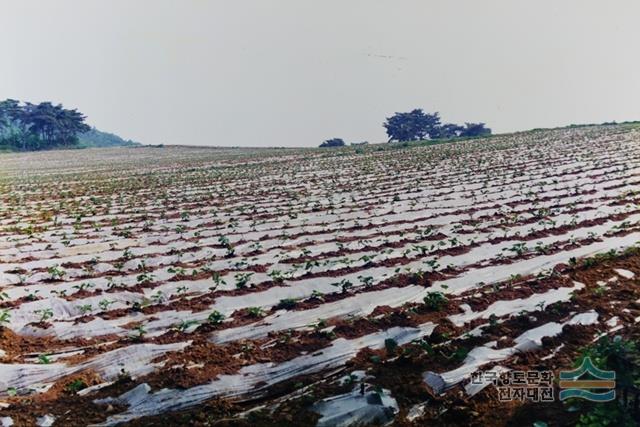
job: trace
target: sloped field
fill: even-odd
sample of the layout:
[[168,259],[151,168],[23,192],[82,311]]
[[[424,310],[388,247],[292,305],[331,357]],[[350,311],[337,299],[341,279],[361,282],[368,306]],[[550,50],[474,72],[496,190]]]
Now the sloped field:
[[632,331],[640,312],[635,286],[640,264],[632,248],[640,239],[640,131],[630,127],[610,126],[532,132],[435,146],[349,148],[341,150],[236,150],[183,148],[151,148],[54,152],[0,156],[0,358],[0,414],[20,426],[55,420],[56,425],[210,425],[240,417],[255,426],[273,419],[284,425],[331,425],[394,419],[397,424],[496,422],[519,409],[515,404],[500,408],[489,389],[473,388],[468,381],[475,370],[539,367],[568,368],[578,348],[611,329]]

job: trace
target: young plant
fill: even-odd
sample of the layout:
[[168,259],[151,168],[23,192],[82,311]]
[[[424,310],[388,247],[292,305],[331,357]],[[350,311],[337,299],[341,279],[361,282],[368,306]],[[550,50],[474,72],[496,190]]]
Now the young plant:
[[38,296],[37,295],[39,292],[39,290],[34,290],[30,292],[27,292],[27,294],[25,298],[29,301],[34,301],[38,300]]
[[179,324],[174,327],[177,330],[181,332],[185,332],[187,330],[192,326],[199,324],[199,322],[195,320],[189,320],[183,319]]
[[0,311],[0,326],[4,324],[6,324],[10,323],[10,321],[11,315],[9,311],[5,309]]
[[259,318],[264,316],[264,311],[259,307],[250,307],[246,310],[250,317],[252,317]]
[[52,363],[51,358],[50,360],[49,355],[45,354],[40,354],[38,357],[38,363],[41,364],[48,364]]
[[425,296],[423,300],[426,307],[433,311],[439,311],[447,304],[448,300],[445,295],[441,292],[435,291],[437,292],[430,292]]
[[282,283],[284,280],[284,276],[280,270],[273,270],[269,272],[268,275],[272,280],[275,283]]
[[373,285],[374,279],[372,276],[363,276],[359,275],[358,278],[362,284],[366,287],[369,287]]
[[47,272],[50,276],[51,280],[61,280],[64,276],[67,273],[58,266],[58,265],[55,265],[47,268]]
[[144,273],[139,274],[136,278],[137,283],[141,285],[146,284],[147,284],[153,281],[153,279],[154,275],[149,273],[144,272]]
[[78,292],[79,292],[90,289],[91,288],[96,286],[90,283],[84,282],[78,285],[74,285],[71,287],[78,290]]
[[92,311],[93,309],[91,304],[86,304],[78,306],[77,307],[81,314],[86,314]]
[[151,298],[156,304],[160,304],[167,300],[163,292],[159,290],[156,293],[151,296]]
[[102,299],[104,300],[99,301],[98,305],[102,311],[107,311],[110,305],[114,304],[116,302],[114,301],[110,301],[106,299]]
[[312,292],[311,297],[313,299],[317,299],[324,302],[325,298],[323,293],[319,291],[314,289]]
[[342,293],[347,293],[352,286],[353,288],[353,283],[346,279],[343,279],[338,282],[334,283],[332,283],[332,286],[340,287],[342,291]]
[[218,325],[222,323],[224,321],[225,317],[223,314],[216,310],[215,310],[207,317],[208,322],[214,325]]
[[214,283],[214,287],[212,287],[212,291],[213,290],[217,289],[220,285],[224,285],[227,283],[226,282],[222,277],[220,273],[216,271],[217,272],[213,272],[212,277],[212,279]]
[[40,322],[43,323],[47,321],[48,319],[52,318],[54,314],[52,309],[41,309],[33,311],[35,312],[33,313],[39,316],[40,316]]
[[135,340],[138,341],[142,341],[147,333],[147,332],[143,324],[138,325],[132,330],[136,333],[131,337]]
[[246,288],[249,281],[251,277],[255,273],[239,273],[234,276],[234,277],[236,281],[236,288],[238,289],[242,289]]
[[87,385],[83,380],[79,379],[75,379],[69,383],[65,386],[65,390],[69,392],[70,393],[75,394],[81,390],[86,389]]

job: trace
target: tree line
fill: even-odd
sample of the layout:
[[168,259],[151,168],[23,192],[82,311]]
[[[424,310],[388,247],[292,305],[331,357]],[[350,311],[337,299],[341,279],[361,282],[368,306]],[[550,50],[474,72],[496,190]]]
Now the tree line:
[[65,109],[61,104],[55,105],[49,102],[34,104],[28,102],[22,103],[11,98],[0,102],[0,148],[25,151],[42,150],[60,147],[70,147],[78,145],[78,135],[86,132],[91,129],[85,122],[86,117],[76,109]]
[[[397,141],[401,142],[431,139],[431,140],[461,138],[479,137],[491,134],[491,129],[486,127],[485,123],[466,123],[462,125],[450,123],[442,123],[441,119],[438,112],[432,113],[426,113],[421,109],[415,109],[409,112],[397,112],[392,116],[387,118],[383,125],[389,138],[388,142]],[[340,138],[333,138],[323,142],[319,147],[337,147],[346,145],[344,141]]]
[[442,123],[438,112],[434,113],[426,113],[421,109],[415,109],[409,112],[396,113],[392,116],[386,119],[384,126],[389,137],[389,141],[406,141],[430,139],[449,139],[461,137],[477,137],[491,134],[491,129],[487,128],[484,123],[467,123],[463,126],[450,123]]

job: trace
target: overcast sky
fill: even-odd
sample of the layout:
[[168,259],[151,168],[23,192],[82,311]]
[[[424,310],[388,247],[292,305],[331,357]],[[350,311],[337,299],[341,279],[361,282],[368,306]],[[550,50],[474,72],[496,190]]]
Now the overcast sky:
[[90,125],[145,143],[259,146],[316,146],[325,138],[341,137],[348,141],[380,142],[386,139],[382,123],[391,113],[419,107],[440,113],[446,122],[482,121],[498,132],[581,123],[640,119],[640,1],[562,0],[525,1],[507,0],[377,0],[179,0],[171,1],[149,0],[0,0],[0,98],[58,102],[86,113]]

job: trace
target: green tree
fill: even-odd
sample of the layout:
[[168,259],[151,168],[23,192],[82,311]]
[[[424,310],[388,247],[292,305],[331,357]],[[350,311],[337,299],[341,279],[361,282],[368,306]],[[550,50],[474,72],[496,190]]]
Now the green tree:
[[76,109],[65,109],[61,104],[55,105],[49,102],[43,102],[39,104],[26,103],[22,105],[18,100],[8,99],[0,102],[0,145],[7,146],[12,149],[29,150],[47,149],[62,146],[66,147],[76,145],[78,141],[78,135],[86,132],[91,129],[85,122],[85,116]]
[[440,125],[440,120],[439,113],[427,114],[421,109],[415,109],[409,112],[405,112],[401,113],[397,112],[391,117],[387,118],[385,123],[383,124],[389,137],[389,142],[394,140],[401,141],[423,140],[435,134]]

